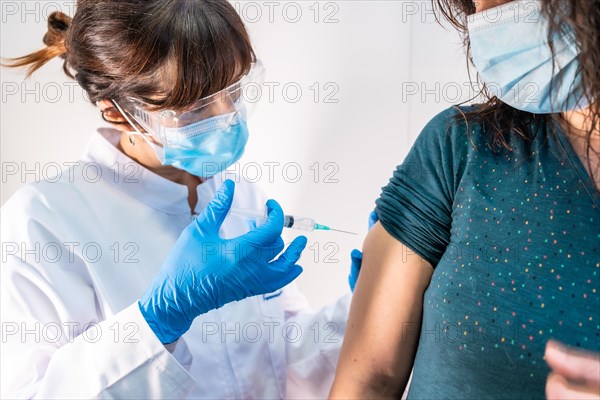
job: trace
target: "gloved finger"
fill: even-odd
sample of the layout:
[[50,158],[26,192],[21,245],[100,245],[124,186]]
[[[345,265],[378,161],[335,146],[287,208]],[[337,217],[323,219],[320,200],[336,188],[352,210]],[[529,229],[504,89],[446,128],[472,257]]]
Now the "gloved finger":
[[261,245],[272,242],[278,237],[281,236],[283,230],[284,216],[283,211],[279,204],[274,200],[268,200],[266,204],[267,208],[268,216],[265,222],[256,228],[245,234],[242,238],[252,244],[257,245]]
[[358,261],[359,265],[359,269],[360,267],[360,262],[362,262],[362,256],[363,258],[362,252],[357,249],[353,249],[351,253],[351,258],[353,262]]
[[261,246],[260,251],[260,258],[266,262],[269,262],[275,258],[278,254],[282,252],[285,247],[284,239],[279,236],[275,241],[265,246]]
[[267,287],[269,291],[275,291],[287,285],[300,275],[303,271],[302,267],[296,264],[307,243],[307,239],[303,236],[299,236],[292,241],[284,253],[275,260],[268,264],[272,269],[278,272],[281,278],[271,282],[267,282],[265,286]]
[[196,222],[201,231],[211,231],[218,232],[231,207],[234,195],[235,185],[232,180],[226,179],[213,198],[198,217],[196,218]]
[[296,263],[299,259],[307,243],[307,238],[304,236],[299,236],[293,240],[285,251],[275,260],[270,263],[270,264],[274,269],[284,271],[288,269]]
[[267,292],[273,292],[277,290],[282,288],[290,283],[300,275],[303,271],[302,267],[295,264],[288,267],[281,279],[271,282],[270,282],[265,285]]
[[272,260],[284,249],[285,245],[283,240],[281,237],[277,237],[273,242],[266,244],[258,245],[245,241],[240,242],[241,247],[239,248],[241,256],[247,261],[256,263],[259,262],[267,263]]
[[373,226],[379,219],[377,213],[374,211],[372,211],[369,215],[368,230],[370,230]]
[[351,291],[354,291],[355,285],[357,281],[359,275],[362,262],[362,252],[356,249],[351,252],[351,266],[349,275],[348,280]]

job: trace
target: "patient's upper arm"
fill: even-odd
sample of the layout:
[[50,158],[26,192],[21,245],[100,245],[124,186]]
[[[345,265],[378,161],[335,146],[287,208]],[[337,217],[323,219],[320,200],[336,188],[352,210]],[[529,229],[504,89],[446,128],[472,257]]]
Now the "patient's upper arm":
[[431,264],[409,249],[386,231],[378,222],[368,234],[363,247],[363,262],[353,299],[348,323],[335,381],[331,397],[355,397],[397,395],[402,393],[408,379],[416,350],[422,312],[422,303],[423,295],[430,281],[433,270]]
[[456,190],[466,169],[470,147],[467,134],[469,127],[458,118],[464,111],[452,107],[434,117],[421,132],[402,164],[398,166],[376,202],[376,211],[380,221],[372,228],[364,243],[362,268],[356,285],[344,342],[332,393],[333,397],[376,397],[400,395],[409,377],[417,346],[423,307],[423,295],[431,279],[433,269],[441,259],[451,241],[451,231]]

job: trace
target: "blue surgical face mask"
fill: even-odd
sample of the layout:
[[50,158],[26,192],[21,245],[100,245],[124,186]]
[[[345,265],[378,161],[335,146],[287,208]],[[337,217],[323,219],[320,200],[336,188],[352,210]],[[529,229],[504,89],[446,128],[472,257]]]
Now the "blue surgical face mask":
[[584,108],[589,105],[588,99],[583,95],[581,77],[578,58],[579,52],[574,31],[570,25],[564,24],[564,32],[553,33],[554,58],[548,42],[549,23],[541,11],[541,2],[537,0],[511,2],[473,15],[469,17],[468,26],[473,62],[488,90],[503,102],[517,109],[537,114],[548,114]]
[[160,161],[165,165],[170,165],[188,172],[193,175],[201,177],[210,177],[226,169],[240,159],[243,154],[248,138],[248,132],[246,120],[238,111],[202,120],[193,124],[176,128],[165,128],[165,136],[167,140],[162,147],[154,146]]

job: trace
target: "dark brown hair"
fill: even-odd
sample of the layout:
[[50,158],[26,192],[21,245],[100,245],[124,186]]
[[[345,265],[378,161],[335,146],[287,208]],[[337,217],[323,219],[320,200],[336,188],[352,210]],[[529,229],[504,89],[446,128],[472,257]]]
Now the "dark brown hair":
[[248,34],[241,19],[229,2],[224,0],[79,0],[73,19],[60,12],[55,12],[49,16],[47,33],[44,38],[46,48],[25,56],[9,60],[3,65],[11,67],[28,67],[28,76],[58,55],[65,60],[63,68],[67,75],[77,80],[92,102],[108,99],[136,98],[148,104],[152,110],[185,108],[200,98],[213,94],[234,83],[248,72],[255,57]]
[[[548,40],[563,28],[565,22],[573,27],[580,51],[579,60],[583,94],[588,99],[600,99],[600,5],[599,1],[563,0],[541,0],[541,10],[549,20]],[[554,121],[565,127],[565,122],[560,114],[537,115],[517,110],[507,105],[489,94],[484,85],[480,82],[486,102],[474,111],[463,115],[469,121],[477,121],[486,126],[486,132],[489,132],[489,145],[495,148],[501,147],[510,148],[508,139],[509,135],[516,134],[526,140],[531,138],[531,125],[540,126],[535,121],[550,122]],[[467,57],[470,61],[470,45],[467,27],[467,17],[476,11],[474,0],[432,0],[438,19],[443,17],[462,33],[467,52]],[[587,133],[587,145],[588,167],[592,170],[589,157],[592,151],[591,136],[600,124],[600,102],[591,102],[588,123],[590,127]]]

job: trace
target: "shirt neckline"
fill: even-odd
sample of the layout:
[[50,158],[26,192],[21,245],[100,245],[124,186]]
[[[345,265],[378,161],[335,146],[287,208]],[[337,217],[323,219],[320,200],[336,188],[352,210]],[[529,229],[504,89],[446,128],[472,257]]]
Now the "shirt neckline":
[[585,190],[591,199],[597,211],[600,212],[600,192],[596,187],[593,179],[583,164],[583,162],[578,155],[569,140],[566,133],[558,123],[554,122],[552,125],[562,149],[567,158],[583,184]]

